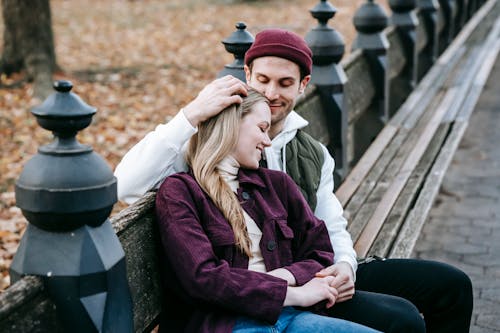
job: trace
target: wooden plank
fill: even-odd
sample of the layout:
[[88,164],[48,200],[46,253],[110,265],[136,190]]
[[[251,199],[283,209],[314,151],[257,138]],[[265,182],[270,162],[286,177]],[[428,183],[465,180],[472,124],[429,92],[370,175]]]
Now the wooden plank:
[[[408,153],[415,145],[419,137],[432,116],[432,112],[425,112],[413,128],[407,128],[404,123],[398,134],[387,148],[373,169],[368,175],[346,208],[346,211],[352,214],[353,218],[350,222],[348,230],[351,234],[353,241],[357,241],[362,231],[367,224],[391,182],[396,175],[396,171],[400,169],[407,157]],[[442,94],[440,92],[434,99],[431,105],[431,110],[435,109],[439,104],[442,98]]]
[[[457,74],[454,78],[449,84],[449,86],[460,86],[460,84],[467,80],[468,81],[473,80],[474,72],[469,69],[474,65],[474,64],[481,53],[481,48],[477,46],[472,48],[468,51],[466,56],[463,62],[458,65],[459,70]],[[449,109],[447,113],[443,118],[442,122],[454,122],[457,112],[461,106],[457,105]]]
[[[451,62],[438,69],[434,69],[419,85],[417,89],[393,118],[382,132],[381,132],[367,152],[367,157],[363,156],[351,173],[349,174],[344,182],[345,186],[341,185],[336,194],[341,198],[341,202],[345,208],[346,216],[350,219],[355,217],[360,207],[376,185],[377,180],[395,154],[394,149],[402,145],[409,131],[402,131],[397,128],[403,126],[407,129],[413,128],[426,109],[436,99],[436,95],[440,96],[439,92],[441,86],[460,58],[464,53],[465,49],[461,49],[456,55]],[[363,228],[356,221],[351,221],[349,228],[354,235]],[[393,146],[392,150],[384,151],[384,158],[379,157],[382,152],[389,144]],[[353,202],[349,202],[356,191],[361,191],[356,196]],[[398,136],[403,136],[392,141],[396,131]],[[375,169],[369,177],[368,174],[374,167]],[[375,163],[382,164],[375,168]],[[370,181],[363,181],[368,177]],[[403,111],[404,116],[400,115]]]
[[361,183],[373,166],[394,136],[397,132],[398,128],[391,125],[386,125],[368,149],[337,190],[336,195],[343,207],[346,206],[348,202]]
[[50,299],[46,291],[40,278],[33,276],[26,276],[12,285],[0,294],[0,332],[64,332],[63,326],[58,317],[54,303]]
[[[336,194],[343,206],[347,205],[353,195],[360,186],[363,180],[376,163],[382,152],[391,141],[401,125],[407,120],[406,127],[411,128],[434,99],[445,80],[464,53],[466,48],[462,48],[455,55],[450,62],[438,68],[433,68],[431,71],[417,87],[397,113],[379,134],[337,190]],[[408,117],[410,121],[408,124]]]
[[[465,103],[459,111],[459,120],[454,123],[452,132],[446,142],[430,174],[416,203],[415,207],[410,214],[395,243],[390,255],[391,257],[400,258],[409,256],[411,253],[428,214],[428,212],[431,208],[438,191],[446,170],[447,170],[455,152],[467,127],[470,114],[472,113],[494,65],[500,49],[500,43],[497,39],[497,43],[492,48],[490,40],[485,43],[485,47],[487,48],[486,59],[481,66],[474,81],[473,88],[469,90]],[[500,19],[497,19],[497,27],[500,27]],[[498,36],[498,32],[493,31],[492,33]]]
[[[444,116],[450,108],[458,108],[462,103],[466,95],[472,84],[472,75],[467,74],[467,79],[463,81],[459,87],[453,87],[449,88],[443,101],[434,114],[433,119],[428,125],[423,135],[419,140],[416,146],[409,155],[408,159],[399,172],[394,181],[381,199],[381,203],[376,209],[360,235],[355,245],[355,248],[359,256],[366,256],[369,249],[382,227],[384,222],[408,179],[411,173],[410,171],[415,162],[419,160],[423,153],[422,148],[428,144],[428,135],[433,135]],[[482,51],[470,68],[468,72],[474,74],[478,72],[486,54]],[[491,36],[497,36],[496,25],[484,43],[483,50],[491,46]]]
[[408,216],[390,252],[390,258],[404,258],[410,256],[416,242],[419,236],[424,223],[440,187],[446,170],[451,162],[453,155],[467,126],[466,122],[461,122],[455,125],[442,150],[428,176],[414,207]]
[[417,86],[390,121],[389,124],[396,126],[406,121],[409,117],[412,118],[414,123],[429,106],[432,101],[434,96],[443,88],[444,83],[455,68],[456,65],[462,57],[467,49],[464,47],[459,48],[450,61],[444,64],[435,64]]
[[[470,90],[473,89],[473,85],[484,85],[495,62],[498,52],[500,28],[500,18],[497,18],[492,27],[485,40],[483,40],[480,49],[469,55],[469,56],[472,61],[467,64],[470,69],[464,74],[455,80],[454,85],[461,86],[460,95],[458,96],[465,96],[470,93]],[[463,103],[466,99],[462,97],[461,99],[457,99],[454,105],[451,109],[455,111],[449,115],[455,119],[455,115]]]
[[128,228],[133,228],[135,224],[134,220],[135,221],[140,219],[144,216],[150,213],[151,209],[154,207],[156,192],[148,192],[133,204],[122,210],[115,215],[110,217],[110,221],[115,231],[118,235],[122,232]]
[[155,192],[149,192],[135,204],[130,206],[111,219],[113,225],[117,231],[118,236],[125,252],[127,273],[128,281],[133,303],[134,311],[134,327],[136,332],[144,332],[151,328],[152,323],[157,323],[161,309],[161,299],[163,294],[161,286],[158,254],[160,241],[155,220],[155,214],[154,210],[155,196]]
[[359,187],[362,181],[374,164],[376,159],[380,155],[382,150],[390,141],[397,131],[400,124],[408,117],[412,120],[407,126],[412,127],[419,117],[431,103],[433,97],[441,88],[450,73],[464,54],[466,50],[463,44],[472,31],[467,32],[469,33],[463,35],[462,39],[454,44],[454,52],[449,53],[446,59],[442,61],[440,65],[435,65],[417,87],[386,127],[381,132],[367,151],[341,185],[336,193],[342,205],[345,206],[349,201],[352,196]]
[[[373,212],[374,208],[373,208],[378,202],[372,198],[373,196],[372,192],[373,192],[376,186],[383,186],[385,184],[379,181],[396,154],[398,149],[404,142],[408,134],[408,130],[402,128],[393,138],[390,143],[376,162],[367,175],[363,180],[355,193],[345,208],[346,216],[349,220],[348,229],[354,242],[355,241],[368,220],[368,218],[364,218],[365,212]],[[371,205],[367,204],[371,201]]]
[[497,0],[490,0],[486,2],[466,24],[460,31],[453,41],[438,59],[436,64],[445,64],[449,62],[453,58],[454,54],[458,51],[461,46],[465,44],[471,35],[476,29],[479,24],[483,21],[497,3]]
[[376,237],[389,213],[416,165],[424,153],[428,145],[437,129],[442,118],[452,103],[456,99],[457,89],[452,87],[446,94],[430,121],[425,128],[422,134],[414,147],[410,152],[406,161],[397,173],[395,178],[382,198],[379,204],[361,234],[355,245],[355,249],[359,257],[365,257],[368,251]]
[[450,124],[442,124],[438,129],[421,160],[419,162],[391,211],[368,253],[368,255],[377,255],[383,257],[387,256],[391,246],[395,240],[403,223],[416,199],[428,173],[432,166],[447,136]]

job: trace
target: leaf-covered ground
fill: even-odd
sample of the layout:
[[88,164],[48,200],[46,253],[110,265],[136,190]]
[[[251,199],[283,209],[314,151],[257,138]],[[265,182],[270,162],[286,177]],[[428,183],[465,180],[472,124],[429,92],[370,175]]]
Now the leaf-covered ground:
[[[226,52],[221,41],[235,31],[235,22],[244,21],[253,35],[266,27],[279,27],[292,30],[304,36],[317,24],[308,11],[320,2],[316,0],[261,0],[251,1],[207,0],[138,0],[134,1],[118,0],[51,0],[51,5],[57,60],[62,70],[53,79],[68,79],[73,82],[74,90],[84,101],[99,109],[90,127],[79,134],[79,140],[90,145],[107,160],[113,169],[129,148],[159,123],[166,121],[195,96],[202,87],[214,78],[224,65],[232,62],[234,57]],[[35,154],[38,147],[51,141],[52,134],[40,128],[29,110],[42,102],[32,98],[32,87],[20,73],[11,77],[0,77],[0,290],[9,285],[8,269],[27,222],[15,205],[14,184],[27,160]],[[335,0],[330,2],[339,10],[329,24],[344,36],[347,51],[355,34],[351,16],[364,0]],[[3,36],[3,23],[0,17],[0,36]],[[114,211],[124,208],[124,204],[116,204]]]

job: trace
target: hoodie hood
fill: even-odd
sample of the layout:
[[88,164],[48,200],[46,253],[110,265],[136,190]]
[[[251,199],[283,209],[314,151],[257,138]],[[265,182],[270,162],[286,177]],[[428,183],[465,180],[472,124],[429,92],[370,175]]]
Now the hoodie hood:
[[283,129],[272,141],[271,147],[265,147],[265,156],[268,168],[274,170],[280,170],[286,173],[286,145],[295,137],[297,130],[305,127],[310,123],[294,111],[291,111],[285,121]]

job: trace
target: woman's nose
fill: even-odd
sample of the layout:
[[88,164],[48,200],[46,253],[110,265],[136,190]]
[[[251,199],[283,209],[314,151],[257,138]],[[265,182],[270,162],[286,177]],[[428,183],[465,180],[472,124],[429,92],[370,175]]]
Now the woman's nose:
[[271,140],[268,134],[265,134],[265,137],[263,141],[263,145],[266,147],[272,146],[271,145]]

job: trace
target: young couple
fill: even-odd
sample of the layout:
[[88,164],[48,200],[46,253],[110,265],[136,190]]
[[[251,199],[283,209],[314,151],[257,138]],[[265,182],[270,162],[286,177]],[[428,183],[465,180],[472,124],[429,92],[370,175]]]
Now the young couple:
[[[463,272],[443,263],[411,259],[390,259],[358,265],[341,206],[333,193],[333,176],[334,162],[325,147],[301,130],[308,123],[292,110],[296,100],[308,84],[312,65],[311,52],[303,38],[291,32],[279,29],[268,29],[259,33],[245,57],[245,69],[248,86],[234,77],[223,77],[207,85],[196,98],[167,123],[159,126],[128,152],[116,169],[119,197],[130,204],[148,191],[159,187],[156,206],[165,259],[162,263],[167,305],[161,331],[250,332],[369,332],[373,329],[386,332],[468,332],[472,310],[472,289],[470,280]],[[265,159],[268,168],[258,168],[261,156]]]

